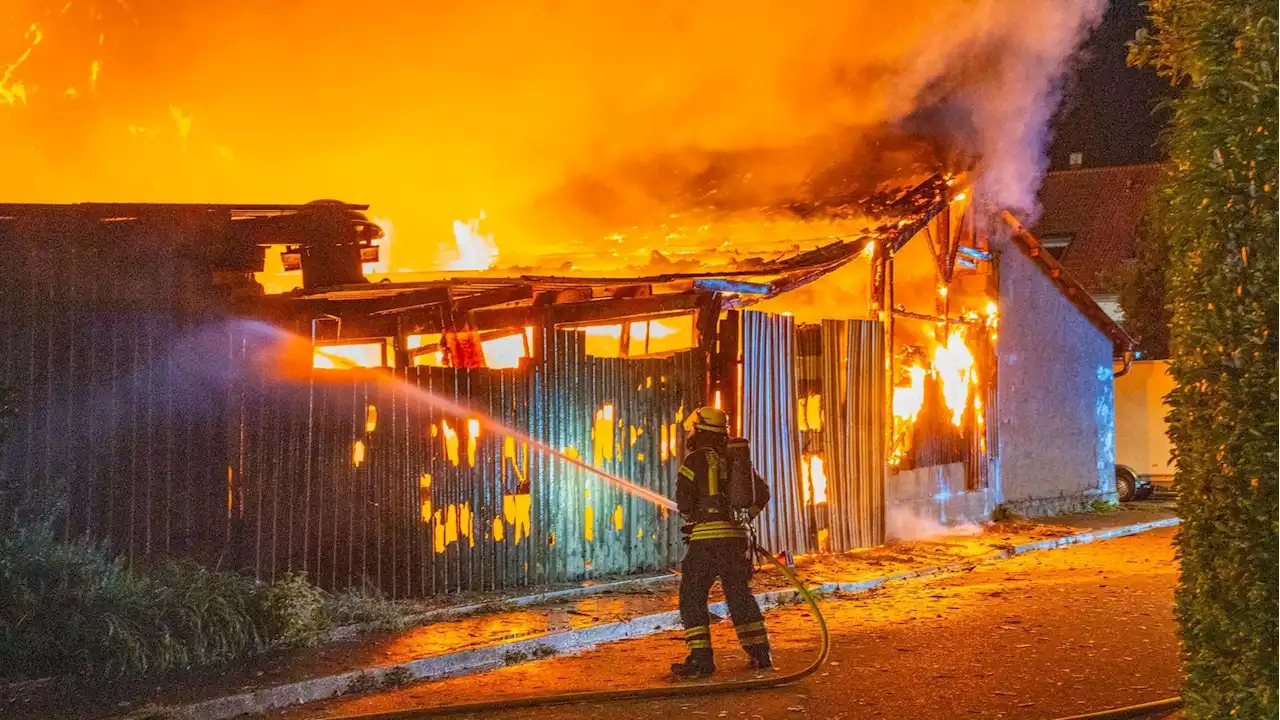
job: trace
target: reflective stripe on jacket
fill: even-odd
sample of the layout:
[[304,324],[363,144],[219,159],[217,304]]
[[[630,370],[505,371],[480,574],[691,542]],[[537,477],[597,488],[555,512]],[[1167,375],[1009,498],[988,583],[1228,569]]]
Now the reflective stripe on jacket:
[[680,515],[693,525],[690,540],[708,540],[728,538],[747,538],[747,529],[733,517],[727,494],[727,464],[723,456],[713,448],[705,447],[694,450],[688,454],[680,468],[677,483],[677,503]]

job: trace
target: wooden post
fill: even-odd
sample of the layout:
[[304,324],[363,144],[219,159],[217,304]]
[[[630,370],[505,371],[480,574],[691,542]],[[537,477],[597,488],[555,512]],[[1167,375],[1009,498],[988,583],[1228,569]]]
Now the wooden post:
[[714,396],[713,379],[713,373],[717,334],[717,328],[722,301],[719,293],[713,293],[699,301],[695,327],[697,334],[696,341],[698,350],[704,364],[704,401],[710,403]]
[[[737,366],[739,355],[740,314],[738,310],[729,310],[718,323],[718,336],[712,381],[713,393],[719,390],[722,400],[722,408],[730,419],[732,429],[737,417],[739,392]],[[741,429],[736,427],[736,432],[740,435]]]

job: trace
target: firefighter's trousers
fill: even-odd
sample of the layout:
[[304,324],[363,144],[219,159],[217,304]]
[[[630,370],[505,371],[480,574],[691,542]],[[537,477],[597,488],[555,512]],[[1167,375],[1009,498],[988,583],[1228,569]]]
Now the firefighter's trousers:
[[739,640],[744,648],[769,644],[761,611],[749,587],[752,567],[747,551],[747,541],[741,537],[691,541],[681,567],[682,573],[679,597],[679,608],[689,649],[710,651],[708,600],[712,584],[719,577]]

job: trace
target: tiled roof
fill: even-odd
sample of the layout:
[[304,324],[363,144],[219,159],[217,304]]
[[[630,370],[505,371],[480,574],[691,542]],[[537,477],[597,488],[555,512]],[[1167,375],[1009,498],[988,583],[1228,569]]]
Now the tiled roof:
[[1137,249],[1136,231],[1151,189],[1161,176],[1163,166],[1159,164],[1134,165],[1077,169],[1049,172],[1038,195],[1044,211],[1032,230],[1042,240],[1065,234],[1073,236],[1061,259],[1061,266],[1087,290],[1094,295],[1101,293],[1100,274],[1136,257]]
[[1005,211],[1002,215],[1011,228],[1014,244],[1027,255],[1064,295],[1094,326],[1111,340],[1117,355],[1133,350],[1134,342],[1124,329],[1109,315],[1102,308],[1083,286],[1046,251],[1040,239],[1033,233],[1025,229],[1011,213]]

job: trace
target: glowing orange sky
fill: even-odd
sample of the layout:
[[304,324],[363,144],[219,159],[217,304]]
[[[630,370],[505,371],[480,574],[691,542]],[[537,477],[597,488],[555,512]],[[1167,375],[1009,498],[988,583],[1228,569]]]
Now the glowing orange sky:
[[[1101,7],[1100,0],[1018,2],[1018,23],[1008,22],[1009,3],[993,0],[959,3],[814,0],[788,3],[745,0],[503,1],[467,3],[312,0],[6,0],[0,9],[0,98],[21,84],[23,99],[0,100],[0,201],[304,202],[326,197],[374,204],[371,213],[393,218],[400,241],[394,265],[432,264],[440,246],[452,246],[452,222],[488,213],[488,227],[506,251],[535,252],[545,229],[574,209],[544,202],[571,178],[590,176],[621,190],[627,216],[658,215],[649,195],[616,169],[652,157],[690,157],[696,172],[706,153],[804,147],[793,166],[735,164],[738,180],[775,193],[805,174],[822,146],[812,140],[895,122],[939,96],[957,104],[978,127],[971,150],[991,158],[1042,130],[1033,127],[1061,65]],[[1015,182],[1033,172],[1036,158],[1013,158],[1009,175]]]

